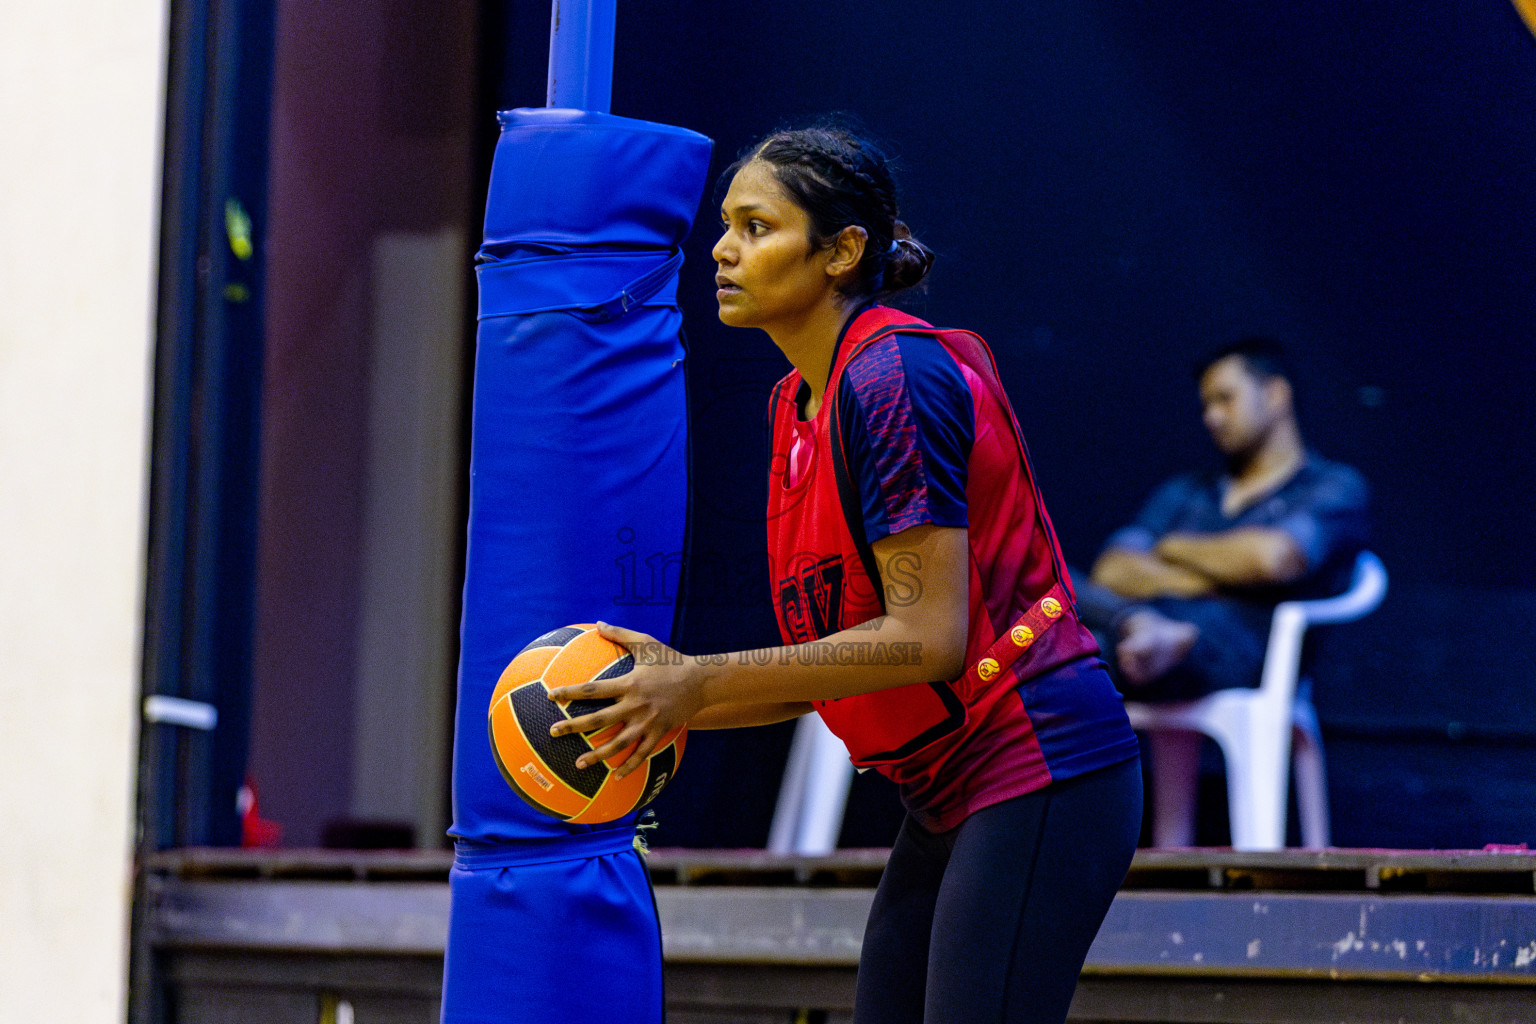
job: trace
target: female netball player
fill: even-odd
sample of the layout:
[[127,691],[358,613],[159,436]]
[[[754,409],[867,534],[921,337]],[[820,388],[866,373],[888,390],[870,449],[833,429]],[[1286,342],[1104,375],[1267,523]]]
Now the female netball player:
[[727,170],[721,236],[713,250],[721,321],[766,332],[794,367],[773,390],[768,534],[771,584],[784,647],[726,657],[685,658],[641,633],[605,626],[604,635],[633,649],[640,664],[628,675],[553,692],[552,698],[617,698],[615,705],[555,728],[586,733],[623,721],[623,730],[582,759],[589,764],[638,744],[621,771],[633,770],[667,730],[687,720],[697,729],[762,724],[816,710],[847,745],[854,763],[894,779],[908,811],[876,894],[863,943],[854,1017],[857,1024],[977,1021],[1062,1022],[1086,953],[1131,860],[1140,827],[1141,789],[1136,741],[1092,637],[1075,616],[1070,583],[989,350],[973,333],[937,329],[878,302],[923,280],[934,258],[898,218],[892,175],[874,144],[835,126],[775,133]]

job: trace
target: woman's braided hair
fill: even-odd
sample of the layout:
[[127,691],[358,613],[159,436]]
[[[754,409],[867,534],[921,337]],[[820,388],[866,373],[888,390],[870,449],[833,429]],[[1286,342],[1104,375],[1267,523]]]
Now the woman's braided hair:
[[854,278],[840,290],[853,299],[884,298],[922,283],[932,265],[935,254],[915,238],[898,216],[895,185],[885,156],[873,142],[840,125],[822,125],[774,132],[745,152],[721,177],[726,184],[740,168],[757,159],[768,164],[784,191],[808,214],[812,246],[819,250],[831,246],[846,227],[859,226],[867,233],[865,249]]

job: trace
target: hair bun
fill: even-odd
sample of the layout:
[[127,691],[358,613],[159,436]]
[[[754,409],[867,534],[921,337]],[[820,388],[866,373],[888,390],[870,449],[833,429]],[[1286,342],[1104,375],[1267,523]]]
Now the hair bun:
[[912,235],[909,228],[902,221],[897,221],[893,249],[885,268],[882,295],[888,295],[914,287],[925,279],[934,262],[935,254]]

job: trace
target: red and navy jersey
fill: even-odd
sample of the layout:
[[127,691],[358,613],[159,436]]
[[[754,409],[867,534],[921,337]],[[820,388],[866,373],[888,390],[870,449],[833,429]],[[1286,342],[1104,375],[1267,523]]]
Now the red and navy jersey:
[[[940,331],[905,314],[876,305],[860,313],[844,328],[824,399],[814,418],[801,418],[806,386],[794,370],[775,386],[770,406],[772,442],[768,512],[768,547],[776,612],[784,642],[803,645],[876,618],[917,581],[899,555],[889,562],[889,577],[880,581],[868,545],[920,525],[967,528],[970,549],[970,602],[965,676],[821,702],[816,707],[859,765],[877,768],[900,785],[907,808],[927,827],[946,830],[985,806],[1136,755],[1137,747],[1118,695],[1099,661],[1096,642],[1071,609],[1071,587],[1012,412],[984,341],[970,332]],[[912,659],[919,653],[883,644],[872,630],[867,640],[810,648],[807,655],[875,666]],[[1000,647],[1012,651],[1001,666],[993,659]]]

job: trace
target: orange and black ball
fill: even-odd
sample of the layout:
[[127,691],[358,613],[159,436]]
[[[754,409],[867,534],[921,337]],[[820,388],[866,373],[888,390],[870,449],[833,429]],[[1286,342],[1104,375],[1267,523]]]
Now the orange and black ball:
[[643,766],[620,780],[613,772],[630,756],[632,746],[589,768],[577,769],[576,758],[602,744],[623,728],[619,724],[594,733],[550,736],[550,727],[561,720],[581,717],[613,702],[607,699],[552,702],[547,695],[552,689],[620,675],[632,670],[634,657],[623,648],[602,637],[591,623],[558,628],[532,641],[515,656],[500,677],[490,702],[488,727],[492,752],[504,778],[522,799],[541,812],[573,823],[594,824],[617,820],[651,802],[675,774],[685,746],[686,725],[667,734]]

